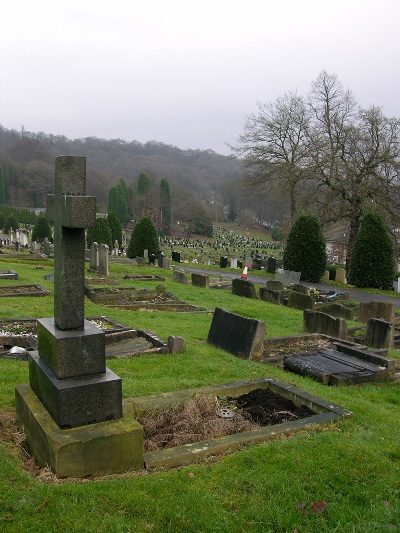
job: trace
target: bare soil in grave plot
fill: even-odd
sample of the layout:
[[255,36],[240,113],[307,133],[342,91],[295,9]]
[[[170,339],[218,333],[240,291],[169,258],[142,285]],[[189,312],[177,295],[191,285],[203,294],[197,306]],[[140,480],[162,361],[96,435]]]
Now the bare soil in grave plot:
[[[227,398],[223,400],[202,395],[191,399],[185,403],[160,412],[152,413],[145,417],[138,419],[144,428],[144,452],[153,451],[216,438],[236,433],[258,429],[263,426],[273,425],[309,417],[316,414],[304,405],[297,406],[294,402],[279,395],[267,389],[257,389],[237,398]],[[225,413],[234,413],[232,418],[217,415],[221,411]]]
[[268,344],[264,344],[262,359],[274,358],[278,358],[287,355],[297,354],[317,351],[324,348],[330,348],[332,344],[330,340],[324,339],[308,339],[300,340],[300,339],[287,344],[279,344],[268,346]]

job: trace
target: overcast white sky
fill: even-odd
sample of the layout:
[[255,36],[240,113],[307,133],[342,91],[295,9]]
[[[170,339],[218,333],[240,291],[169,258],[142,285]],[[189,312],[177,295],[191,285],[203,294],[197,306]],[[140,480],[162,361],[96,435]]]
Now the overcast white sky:
[[242,132],[246,115],[256,111],[256,101],[269,102],[293,89],[305,95],[321,70],[337,75],[345,87],[351,89],[362,106],[375,104],[383,107],[385,115],[400,117],[400,4],[399,0],[122,0],[10,0],[0,5],[0,122],[5,128],[65,135],[70,138],[93,136],[106,139],[119,138],[144,142],[155,140],[184,149],[212,149],[218,153],[230,154],[227,144],[233,144]]

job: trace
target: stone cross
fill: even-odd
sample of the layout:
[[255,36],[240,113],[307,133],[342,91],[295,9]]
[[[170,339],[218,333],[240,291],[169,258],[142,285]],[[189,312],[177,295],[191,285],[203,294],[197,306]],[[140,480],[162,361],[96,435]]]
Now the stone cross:
[[64,330],[84,329],[84,273],[85,251],[85,228],[92,227],[96,225],[96,197],[86,196],[86,158],[74,156],[60,156],[55,158],[55,195],[47,195],[47,208],[50,219],[54,220],[54,242],[55,246],[54,255],[54,322],[57,327]]

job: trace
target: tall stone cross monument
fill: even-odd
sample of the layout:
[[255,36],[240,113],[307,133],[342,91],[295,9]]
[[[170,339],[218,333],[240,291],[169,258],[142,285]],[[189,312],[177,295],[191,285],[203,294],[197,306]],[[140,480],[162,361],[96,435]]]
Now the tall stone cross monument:
[[[139,452],[133,460],[131,441],[134,424],[122,416],[122,383],[120,378],[106,367],[105,352],[105,336],[103,331],[84,318],[84,285],[85,229],[96,224],[96,197],[86,196],[86,161],[85,157],[61,156],[56,158],[55,169],[55,194],[48,197],[47,215],[54,219],[55,265],[54,286],[54,318],[37,319],[38,350],[29,355],[30,391],[23,384],[16,387],[17,416],[27,435],[28,446],[33,450],[40,463],[49,464],[55,472],[64,475],[82,475],[99,471],[113,471],[132,468],[133,463],[143,465],[143,452],[138,445]],[[109,460],[110,450],[119,451],[119,465]],[[71,442],[75,442],[76,456],[71,459]],[[97,464],[101,455],[106,463],[99,468]],[[141,442],[140,429],[134,428],[138,437],[136,441]],[[107,421],[106,427],[89,429]],[[65,433],[79,429],[79,436]],[[40,418],[37,414],[44,407],[46,411]],[[57,426],[51,425],[48,420],[48,414]],[[83,437],[81,427],[88,427]],[[126,438],[129,442],[125,448]]]

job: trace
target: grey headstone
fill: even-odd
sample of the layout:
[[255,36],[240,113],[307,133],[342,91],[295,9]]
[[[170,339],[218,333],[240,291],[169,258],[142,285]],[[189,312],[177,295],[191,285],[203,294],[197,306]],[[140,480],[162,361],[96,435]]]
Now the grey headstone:
[[210,329],[208,335],[207,342],[217,346],[237,356],[244,358],[249,358],[255,360],[260,360],[263,349],[263,343],[266,332],[265,322],[241,316],[216,307]]
[[375,318],[370,318],[367,323],[366,334],[364,342],[367,346],[380,349],[381,348],[394,348],[394,329],[391,323],[381,319]]
[[267,280],[266,284],[266,288],[272,290],[284,290],[284,285],[283,281],[276,279],[272,280]]
[[182,337],[178,336],[169,336],[168,339],[168,348],[170,353],[183,353],[184,349],[184,341]]
[[257,299],[257,295],[254,283],[247,280],[243,280],[235,277],[232,281],[232,294],[243,297]]
[[293,291],[288,291],[288,306],[301,310],[308,309],[314,310],[315,303],[312,297],[308,295]]
[[106,277],[109,276],[109,246],[105,244],[101,243],[99,246],[99,264],[98,271],[99,275]]
[[209,275],[207,275],[196,273],[192,273],[191,276],[192,285],[195,286],[204,288],[208,288],[209,286]]
[[376,301],[370,302],[360,302],[358,317],[359,322],[367,323],[369,319],[374,318],[378,318],[388,321],[386,322],[394,323],[395,317],[395,303],[390,302]]
[[325,313],[319,312],[318,311],[304,310],[303,317],[303,328],[305,332],[312,333],[318,333],[344,340],[347,338],[347,326],[346,321],[342,318],[336,318]]
[[174,270],[172,276],[172,281],[183,284],[188,284],[188,279],[184,271],[176,270]]
[[259,292],[259,298],[262,300],[272,303],[280,305],[284,305],[284,299],[287,297],[288,291],[284,290],[277,290],[269,289],[265,287],[260,287]]

